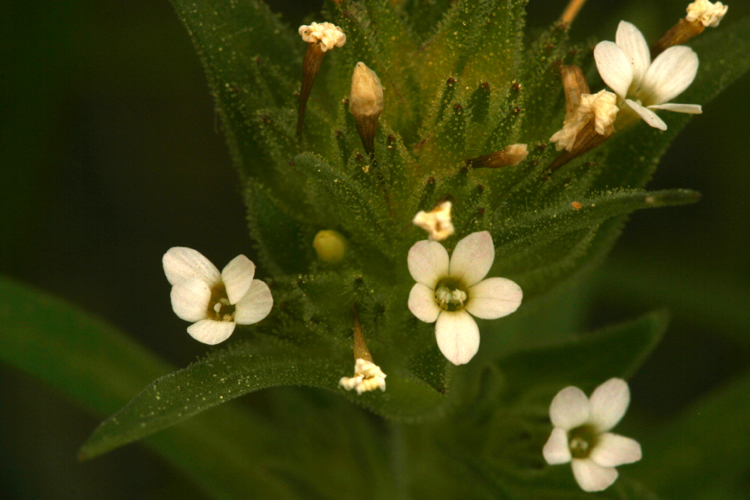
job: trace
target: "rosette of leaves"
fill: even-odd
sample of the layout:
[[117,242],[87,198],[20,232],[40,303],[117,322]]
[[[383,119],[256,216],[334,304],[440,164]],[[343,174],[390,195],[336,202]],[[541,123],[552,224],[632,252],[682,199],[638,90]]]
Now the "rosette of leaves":
[[[627,215],[635,210],[694,202],[699,195],[689,190],[644,191],[663,152],[690,117],[670,115],[667,133],[640,124],[618,132],[602,146],[551,173],[547,168],[557,154],[547,139],[561,127],[566,106],[558,70],[563,63],[580,65],[595,84],[592,45],[577,46],[568,41],[566,25],[555,25],[532,36],[524,34],[525,0],[396,0],[328,1],[320,19],[339,25],[347,35],[347,45],[327,53],[310,98],[301,138],[295,134],[304,42],[260,1],[172,0],[203,63],[241,183],[250,234],[276,303],[272,312],[261,324],[238,331],[228,345],[211,351],[206,358],[160,378],[99,426],[81,451],[87,459],[179,423],[214,406],[259,389],[289,385],[326,389],[318,392],[270,391],[264,415],[238,406],[180,426],[178,434],[152,441],[159,451],[190,474],[206,492],[217,498],[303,498],[406,497],[583,498],[570,476],[551,472],[542,463],[541,450],[550,428],[545,416],[550,399],[563,386],[573,384],[589,390],[611,376],[630,376],[656,344],[666,325],[666,315],[658,312],[585,337],[576,336],[563,306],[545,307],[573,281],[601,261],[618,236]],[[452,200],[456,234],[444,243],[449,249],[470,232],[489,230],[497,252],[491,275],[511,278],[524,288],[524,304],[514,317],[480,324],[482,339],[479,354],[468,366],[456,368],[446,361],[435,345],[434,326],[420,322],[406,308],[412,281],[405,262],[409,247],[426,235],[410,223],[414,215],[446,198]],[[750,67],[750,23],[742,22],[699,38],[692,45],[701,58],[701,69],[683,101],[704,104]],[[365,153],[347,102],[352,70],[359,60],[375,71],[383,84],[385,100],[372,156]],[[357,310],[370,351],[387,376],[387,391],[358,396],[336,387],[340,376],[351,375],[353,309]],[[528,143],[530,154],[521,165],[499,169],[473,169],[466,160],[500,150],[513,143]],[[312,244],[316,232],[333,228],[346,238],[345,259],[334,265],[317,260]],[[653,498],[639,482],[625,478],[616,489],[601,498]],[[149,373],[167,369],[144,360]]]

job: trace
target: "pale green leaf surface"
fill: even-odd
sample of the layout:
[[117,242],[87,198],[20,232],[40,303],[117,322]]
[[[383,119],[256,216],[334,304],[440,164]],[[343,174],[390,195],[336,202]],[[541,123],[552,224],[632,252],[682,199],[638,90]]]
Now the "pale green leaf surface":
[[650,313],[632,321],[605,328],[597,332],[580,337],[580,340],[571,341],[557,346],[550,346],[524,352],[518,352],[496,362],[498,369],[504,374],[507,394],[511,397],[526,397],[534,393],[539,388],[551,388],[555,391],[569,385],[575,385],[589,391],[609,378],[614,377],[629,378],[636,371],[660,340],[667,327],[669,318],[668,314],[662,311]]
[[750,414],[750,376],[745,374],[727,385],[689,406],[682,414],[680,418],[656,427],[645,428],[640,440],[645,453],[642,461],[634,465],[634,474],[651,485],[668,499],[693,498],[695,494],[719,484],[738,479],[750,471],[750,435],[747,431],[746,415]]

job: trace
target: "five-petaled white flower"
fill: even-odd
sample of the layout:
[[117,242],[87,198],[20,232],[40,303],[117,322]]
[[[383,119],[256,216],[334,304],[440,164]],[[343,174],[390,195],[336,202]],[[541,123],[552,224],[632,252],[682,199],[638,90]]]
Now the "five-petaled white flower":
[[197,251],[186,247],[173,247],[163,256],[163,266],[167,279],[172,286],[171,299],[173,309],[177,317],[194,323],[186,329],[192,337],[205,344],[215,345],[227,339],[234,331],[236,324],[247,325],[257,323],[268,315],[273,305],[273,298],[267,285],[262,281],[254,279],[255,265],[244,255],[237,256],[220,272],[207,258]]
[[411,291],[408,302],[409,309],[420,320],[429,323],[436,322],[436,339],[441,352],[455,365],[465,364],[471,360],[478,350],[480,339],[478,326],[472,315],[482,319],[496,319],[513,313],[519,306],[522,300],[522,290],[515,282],[504,278],[485,278],[494,261],[495,254],[493,240],[487,230],[470,234],[457,243],[451,259],[442,244],[435,241],[423,240],[413,245],[408,254],[408,268],[416,282]]
[[310,25],[303,25],[299,27],[298,31],[304,42],[313,43],[318,43],[321,50],[325,52],[336,47],[342,47],[346,41],[346,35],[340,28],[331,23],[327,22],[319,23],[314,22]]
[[570,386],[560,391],[554,398],[550,407],[550,417],[554,428],[543,450],[544,459],[551,465],[571,463],[575,478],[581,488],[586,492],[602,491],[614,483],[618,476],[616,466],[635,462],[641,459],[641,448],[638,442],[632,439],[608,432],[619,422],[624,415],[630,402],[630,395],[627,383],[623,379],[613,378],[596,388],[589,399],[578,387]]
[[728,7],[720,2],[713,3],[708,0],[698,0],[688,5],[687,10],[686,20],[692,22],[699,21],[705,27],[718,27],[721,21],[728,11]]
[[355,389],[359,396],[364,392],[372,391],[378,388],[382,391],[386,391],[386,385],[385,381],[386,375],[382,371],[379,366],[370,361],[360,358],[355,362],[355,373],[354,377],[342,377],[338,383],[347,390]]
[[597,44],[594,53],[596,63],[599,73],[606,84],[631,108],[652,127],[665,131],[668,127],[652,110],[659,109],[692,114],[701,114],[701,105],[668,103],[672,99],[684,91],[694,80],[699,64],[698,57],[692,49],[686,46],[674,46],[667,49],[652,62],[649,48],[641,32],[634,25],[621,20],[616,35],[616,43],[604,41]]

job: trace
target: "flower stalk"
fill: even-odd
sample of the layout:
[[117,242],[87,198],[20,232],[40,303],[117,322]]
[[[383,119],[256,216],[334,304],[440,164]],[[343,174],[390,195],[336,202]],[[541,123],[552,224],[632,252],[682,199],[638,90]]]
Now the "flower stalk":
[[324,57],[327,52],[335,47],[342,47],[346,41],[346,36],[341,29],[330,23],[313,23],[309,26],[305,25],[300,26],[298,32],[302,38],[308,45],[303,61],[303,73],[299,101],[298,118],[296,132],[297,138],[301,137],[307,104],[315,79],[320,69]]

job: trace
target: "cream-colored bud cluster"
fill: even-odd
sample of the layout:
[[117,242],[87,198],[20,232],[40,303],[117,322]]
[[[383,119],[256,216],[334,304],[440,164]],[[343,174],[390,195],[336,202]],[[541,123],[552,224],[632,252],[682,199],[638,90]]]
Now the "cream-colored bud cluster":
[[312,43],[318,43],[321,50],[325,52],[336,47],[342,47],[346,41],[346,35],[340,28],[329,22],[317,23],[314,22],[310,25],[303,25],[299,27],[298,31],[304,42]]
[[420,211],[413,219],[413,223],[427,232],[430,240],[439,241],[445,240],[450,236],[454,234],[454,227],[452,223],[451,215],[452,203],[449,201],[440,202],[431,212]]
[[698,0],[688,5],[686,20],[690,22],[699,21],[705,27],[717,27],[728,11],[728,6],[724,5],[720,2],[713,3],[707,0]]
[[359,396],[364,392],[372,391],[379,388],[382,392],[386,390],[385,380],[386,376],[379,367],[370,361],[360,358],[356,360],[354,377],[342,377],[338,383],[347,390],[355,389]]

